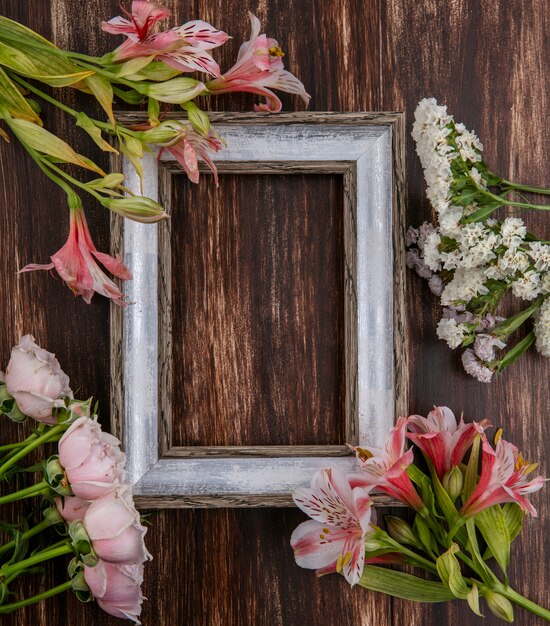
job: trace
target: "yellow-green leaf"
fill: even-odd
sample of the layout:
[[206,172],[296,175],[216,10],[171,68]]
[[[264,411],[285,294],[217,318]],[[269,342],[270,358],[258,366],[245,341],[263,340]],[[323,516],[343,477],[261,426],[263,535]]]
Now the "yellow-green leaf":
[[440,577],[445,586],[447,586],[453,595],[458,598],[467,599],[470,590],[461,573],[460,566],[455,554],[458,550],[458,546],[454,543],[449,549],[437,559],[436,564],[437,570]]
[[118,77],[127,77],[136,74],[142,70],[154,60],[154,56],[144,56],[131,59],[123,63],[112,65],[107,69]]
[[166,103],[178,104],[182,104],[195,98],[206,90],[204,83],[190,78],[179,77],[160,83],[136,83],[135,89],[144,95]]
[[475,517],[475,523],[505,575],[509,563],[510,553],[510,537],[506,521],[500,505],[495,505],[479,513]]
[[13,117],[28,121],[42,126],[42,121],[38,115],[33,109],[14,83],[10,79],[0,66],[0,101],[4,103],[10,113]]
[[112,107],[113,101],[113,90],[111,84],[105,79],[97,75],[93,75],[86,78],[84,82],[98,101],[101,106],[106,113],[112,125],[115,127],[116,123]]
[[158,82],[163,82],[169,80],[178,76],[182,72],[167,65],[161,61],[153,61],[141,69],[138,73],[126,76],[126,78],[133,81],[148,80]]
[[479,602],[479,593],[477,585],[473,584],[466,598],[470,608],[477,616],[484,617],[480,611]]
[[22,52],[0,41],[0,64],[13,70],[20,73],[24,73],[28,74],[37,72],[37,68],[28,56]]
[[429,581],[407,573],[370,565],[365,565],[362,576],[359,583],[362,587],[404,599],[421,602],[442,602],[454,599],[454,597],[445,586],[440,583]]
[[25,143],[33,149],[41,153],[61,160],[65,162],[74,164],[96,172],[103,176],[104,172],[100,168],[87,158],[76,153],[70,145],[55,135],[33,123],[19,119],[6,120],[8,124],[21,141]]
[[495,592],[489,590],[485,592],[484,597],[490,610],[493,614],[507,622],[512,623],[514,620],[514,613],[512,605],[507,598]]
[[104,151],[113,152],[118,154],[117,150],[103,138],[101,131],[83,111],[76,114],[76,125],[86,131],[96,144]]

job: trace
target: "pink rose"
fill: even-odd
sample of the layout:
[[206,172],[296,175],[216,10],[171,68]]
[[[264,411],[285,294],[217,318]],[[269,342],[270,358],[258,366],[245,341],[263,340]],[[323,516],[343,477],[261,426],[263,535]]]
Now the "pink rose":
[[64,434],[58,443],[59,459],[65,471],[73,492],[77,496],[85,500],[94,500],[119,487],[124,479],[124,469],[125,455],[120,449],[120,443],[118,439],[111,435],[102,431],[100,424],[95,420],[84,416],[77,419]]
[[21,412],[39,421],[55,425],[56,421],[52,415],[53,408],[64,406],[63,397],[72,397],[72,392],[69,386],[69,378],[62,370],[54,354],[47,351],[38,346],[31,335],[24,335],[18,345],[12,349],[11,356],[5,375],[5,381],[8,393],[14,398]]
[[119,618],[127,618],[139,624],[138,616],[140,615],[143,598],[141,591],[141,586],[143,578],[143,565],[115,565],[100,560],[95,567],[84,567],[84,577],[86,582],[100,607],[107,613]]
[[134,506],[129,488],[126,486],[119,490],[108,494],[92,502],[85,515],[83,521],[96,553],[100,558],[110,563],[126,564],[141,563],[151,556],[145,547],[144,538],[147,530],[141,523],[139,514]]
[[74,520],[83,520],[90,503],[77,497],[55,497],[55,504],[59,513],[65,521],[68,524]]

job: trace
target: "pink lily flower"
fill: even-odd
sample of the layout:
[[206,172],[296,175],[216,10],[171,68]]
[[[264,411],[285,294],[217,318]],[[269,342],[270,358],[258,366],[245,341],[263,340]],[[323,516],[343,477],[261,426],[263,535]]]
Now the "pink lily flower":
[[90,236],[83,208],[71,209],[70,216],[70,228],[68,240],[62,248],[51,256],[51,264],[30,264],[23,268],[21,272],[56,269],[60,277],[64,280],[75,295],[80,295],[89,304],[95,292],[113,300],[117,304],[124,305],[122,293],[114,283],[102,270],[96,262],[96,259],[116,277],[126,280],[132,279],[131,272],[119,257],[115,258],[105,253],[98,252]]
[[369,491],[378,490],[391,496],[418,511],[423,508],[424,504],[413,485],[407,473],[407,467],[413,462],[413,449],[406,450],[406,435],[407,419],[400,416],[395,427],[390,431],[383,450],[370,451],[359,447],[349,446],[356,454],[361,466],[361,471],[350,476],[350,487],[355,488],[363,488]]
[[318,570],[319,576],[331,572],[342,572],[348,582],[352,585],[356,584],[362,575],[365,558],[365,537],[371,530],[371,501],[366,490],[352,490],[344,475],[333,469],[324,469],[315,474],[310,488],[298,488],[293,495],[294,501],[299,508],[313,519],[298,525],[292,535],[291,542],[297,564],[305,568]]
[[437,407],[426,416],[413,415],[408,418],[408,428],[414,432],[409,432],[407,436],[423,453],[433,464],[440,481],[444,475],[451,467],[460,465],[465,454],[472,444],[477,434],[483,433],[486,428],[490,427],[489,421],[485,419],[480,422],[464,423],[463,416],[458,423],[453,412],[447,407]]
[[514,445],[500,438],[497,443],[495,452],[485,437],[482,446],[482,467],[479,481],[469,500],[465,503],[460,512],[464,517],[470,517],[494,505],[509,502],[515,502],[520,505],[523,511],[537,517],[537,512],[533,505],[524,497],[526,494],[533,493],[541,489],[546,479],[540,476],[528,481],[527,476],[537,468],[538,464],[531,464],[526,461]]
[[153,57],[182,72],[202,71],[215,76],[220,76],[220,68],[208,51],[225,43],[229,37],[226,33],[201,20],[195,20],[178,27],[155,34],[153,32],[156,22],[169,16],[171,12],[167,9],[156,4],[141,0],[132,2],[132,12],[129,20],[119,16],[102,24],[102,30],[114,34],[123,34],[127,36],[127,40],[113,52],[113,61],[119,62],[139,57]]
[[214,175],[216,185],[218,185],[218,178],[217,169],[209,154],[209,151],[217,152],[223,148],[222,141],[211,129],[206,136],[198,134],[190,125],[182,124],[179,138],[167,145],[163,146],[161,151],[166,150],[180,163],[190,180],[194,183],[199,183],[199,175],[198,162],[199,158],[205,162]]
[[283,105],[280,100],[270,89],[275,89],[299,95],[307,106],[310,99],[302,82],[284,68],[282,58],[284,54],[275,39],[267,38],[265,34],[260,34],[260,21],[253,14],[249,12],[251,23],[251,38],[241,46],[235,65],[221,76],[208,83],[207,87],[211,93],[248,92],[258,94],[266,97],[267,102],[253,107],[257,111],[279,112]]

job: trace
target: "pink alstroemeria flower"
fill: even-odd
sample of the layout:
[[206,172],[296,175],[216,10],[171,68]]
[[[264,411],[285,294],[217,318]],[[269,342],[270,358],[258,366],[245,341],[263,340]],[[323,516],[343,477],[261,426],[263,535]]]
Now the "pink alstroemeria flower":
[[266,111],[277,112],[281,110],[282,104],[279,99],[270,89],[275,89],[299,95],[307,106],[310,99],[302,82],[284,68],[282,58],[284,54],[275,39],[267,38],[265,34],[260,34],[260,21],[253,14],[249,12],[251,24],[251,38],[241,46],[235,65],[220,77],[208,83],[207,87],[211,93],[246,92],[258,94],[266,97],[267,102],[254,107],[256,111]]
[[198,158],[202,160],[206,163],[213,174],[215,179],[216,185],[218,185],[218,178],[217,169],[214,163],[210,157],[208,151],[217,152],[222,149],[223,145],[220,139],[211,129],[206,136],[201,135],[188,126],[183,124],[180,139],[164,148],[178,161],[185,171],[189,179],[194,183],[198,183],[199,179]]
[[485,419],[480,422],[465,423],[462,416],[458,424],[453,412],[447,407],[436,407],[427,416],[413,415],[408,418],[408,426],[410,431],[407,436],[423,453],[433,464],[438,477],[441,481],[445,473],[453,466],[458,466],[477,435],[483,433],[486,428],[490,427],[489,421]]
[[112,34],[122,34],[127,36],[127,40],[113,52],[113,61],[120,62],[139,57],[153,57],[182,72],[190,72],[197,71],[206,72],[216,77],[220,75],[220,68],[208,51],[225,43],[229,37],[226,33],[201,20],[195,20],[178,27],[155,34],[153,32],[156,22],[169,16],[171,12],[164,7],[144,0],[132,2],[132,12],[128,19],[119,16],[102,24],[102,29]]
[[418,511],[422,509],[424,505],[422,500],[415,489],[407,473],[407,467],[413,462],[413,449],[406,450],[406,435],[407,419],[400,416],[395,427],[390,431],[383,450],[372,452],[359,447],[349,446],[356,454],[361,466],[361,471],[353,474],[349,477],[351,487],[382,491]]
[[348,582],[352,585],[356,584],[362,575],[365,558],[365,536],[371,529],[371,501],[366,490],[352,490],[344,475],[334,469],[324,469],[315,474],[310,488],[298,488],[293,495],[294,501],[299,508],[313,519],[298,526],[292,534],[291,543],[297,564],[305,568],[318,570],[319,575],[331,572],[342,572]]
[[546,479],[540,476],[528,482],[527,477],[539,464],[529,464],[522,456],[514,445],[502,439],[498,440],[495,451],[485,438],[482,445],[482,465],[480,479],[469,500],[465,503],[460,512],[464,517],[470,517],[494,505],[509,502],[516,502],[525,512],[537,517],[537,512],[533,505],[523,496],[535,492],[541,489]]
[[19,271],[24,272],[38,270],[50,270],[55,268],[59,275],[66,283],[75,295],[81,295],[86,302],[90,303],[95,292],[113,300],[117,304],[124,305],[121,292],[111,279],[104,273],[96,262],[96,259],[116,277],[127,280],[132,278],[131,273],[120,258],[115,258],[105,253],[98,252],[90,236],[83,208],[71,209],[70,216],[70,228],[68,240],[62,248],[51,256],[52,263],[46,264],[30,264]]

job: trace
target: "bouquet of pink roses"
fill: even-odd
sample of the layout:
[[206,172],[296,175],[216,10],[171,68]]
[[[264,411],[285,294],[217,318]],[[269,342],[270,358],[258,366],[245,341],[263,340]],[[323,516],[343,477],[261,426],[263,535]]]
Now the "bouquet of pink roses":
[[[447,407],[438,407],[426,417],[416,415],[399,419],[381,451],[354,448],[359,464],[356,472],[347,476],[333,469],[322,469],[314,478],[310,488],[299,488],[293,495],[296,505],[312,518],[294,530],[291,541],[298,565],[317,570],[318,576],[335,572],[342,574],[350,584],[419,602],[441,602],[456,599],[466,600],[476,614],[481,615],[481,597],[495,615],[509,622],[514,620],[513,602],[550,621],[550,611],[534,603],[511,588],[506,574],[510,556],[510,544],[521,530],[525,512],[536,517],[536,510],[525,496],[540,489],[546,479],[529,477],[538,465],[527,462],[515,446],[502,438],[498,430],[493,448],[483,431],[490,426],[487,420],[466,424],[461,417],[459,423]],[[386,515],[383,520],[375,520],[371,495],[379,491],[412,509],[414,522],[410,524],[401,517]],[[425,571],[429,579],[382,565],[410,565]],[[491,566],[493,559],[500,569],[500,578]]]
[[[23,441],[0,446],[0,477],[4,485],[0,505],[31,498],[36,502],[33,518],[41,520],[31,526],[28,519],[18,524],[2,523],[2,529],[12,535],[12,539],[0,546],[0,614],[7,613],[71,589],[83,603],[95,599],[103,610],[114,616],[131,619],[138,624],[143,599],[141,588],[144,562],[151,557],[144,544],[145,529],[133,503],[131,489],[125,482],[124,468],[125,458],[118,439],[103,431],[91,409],[91,401],[74,400],[68,379],[54,355],[38,346],[30,335],[25,335],[13,349],[0,389],[0,412],[19,423],[29,417],[37,422],[33,432]],[[38,566],[50,560],[71,557],[67,567],[67,581],[30,598],[12,598],[14,581],[21,576],[41,571]],[[25,464],[28,454],[48,448],[57,443],[57,453],[29,466]],[[21,489],[11,490],[15,481],[21,474],[42,475],[36,482]]]

